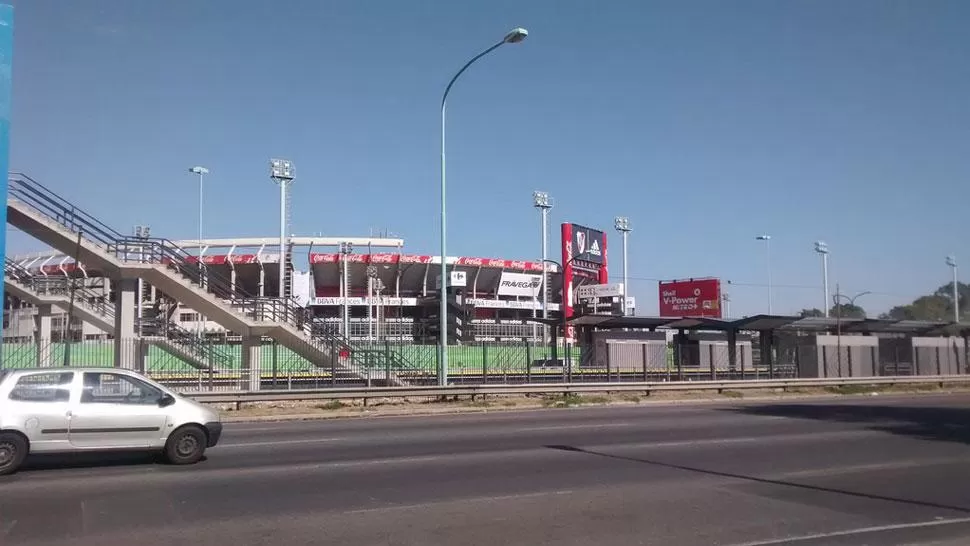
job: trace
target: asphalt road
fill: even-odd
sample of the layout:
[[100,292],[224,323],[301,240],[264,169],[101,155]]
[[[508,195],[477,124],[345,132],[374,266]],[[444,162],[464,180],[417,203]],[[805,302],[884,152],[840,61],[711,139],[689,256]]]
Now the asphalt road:
[[271,545],[331,544],[374,545],[767,545],[771,544],[824,545],[970,544],[970,396],[926,396],[916,397],[871,397],[828,401],[574,409],[411,418],[377,418],[320,422],[228,424],[222,442],[196,467],[168,467],[143,456],[39,458],[18,475],[0,478],[0,544]]

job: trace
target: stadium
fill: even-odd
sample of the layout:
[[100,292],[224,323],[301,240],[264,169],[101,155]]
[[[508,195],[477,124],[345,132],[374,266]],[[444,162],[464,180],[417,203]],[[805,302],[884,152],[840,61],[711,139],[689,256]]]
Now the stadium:
[[[384,237],[275,237],[177,241],[154,238],[148,228],[136,227],[130,235],[118,232],[27,176],[12,174],[7,220],[51,250],[6,258],[3,336],[7,365],[111,365],[142,369],[154,374],[245,376],[250,388],[260,388],[260,376],[276,378],[286,374],[370,382],[375,368],[385,368],[382,380],[391,383],[392,368],[433,374],[437,363],[436,346],[439,337],[440,257],[407,253],[403,239]],[[449,256],[447,281],[449,359],[460,374],[464,361],[474,362],[474,374],[484,376],[501,367],[535,362],[542,364],[567,345],[554,327],[572,313],[572,293],[581,286],[606,281],[606,237],[601,231],[563,223],[562,261]],[[563,304],[563,280],[570,288]]]
[[[278,238],[244,238],[205,240],[201,243],[206,285],[217,292],[228,291],[235,297],[278,298],[281,286],[285,296],[308,308],[316,321],[344,334],[352,341],[426,341],[437,320],[437,286],[440,267],[440,257],[405,253],[403,239],[360,237],[293,237],[288,241],[282,281]],[[462,274],[466,280],[463,303],[469,313],[468,332],[460,336],[463,341],[539,341],[543,334],[541,325],[528,319],[543,315],[542,265],[539,261],[470,257],[448,257],[449,270]],[[76,289],[82,289],[89,301],[114,302],[111,279],[103,272],[57,252],[45,252],[12,257],[13,265],[52,283],[74,279]],[[205,339],[235,341],[233,333],[147,283],[141,281],[135,301],[137,315],[145,325],[164,308],[171,323],[189,332],[200,332]],[[9,342],[33,341],[36,305],[12,295],[6,305],[3,336]],[[66,309],[53,313],[53,339],[93,340],[110,339],[113,334],[77,318],[68,332],[65,326]],[[563,275],[556,264],[547,264],[549,317],[559,316]],[[176,241],[175,245],[197,253],[191,257],[197,263],[199,241]]]

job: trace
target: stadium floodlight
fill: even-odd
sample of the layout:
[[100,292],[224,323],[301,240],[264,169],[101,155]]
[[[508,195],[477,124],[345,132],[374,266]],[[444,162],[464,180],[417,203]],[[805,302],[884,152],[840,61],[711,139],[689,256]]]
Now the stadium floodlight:
[[632,231],[628,217],[615,217],[614,225],[616,230],[622,232],[628,232]]
[[823,279],[823,293],[825,305],[823,305],[823,312],[825,317],[828,318],[830,314],[829,309],[829,287],[828,264],[828,256],[829,250],[827,244],[823,241],[815,241],[815,251],[821,256]]
[[295,176],[293,164],[289,160],[273,158],[270,162],[270,175],[272,180],[280,186],[280,227],[279,250],[279,271],[278,298],[286,298],[285,289],[286,266],[284,262],[286,255],[287,232],[289,227],[288,202],[289,187]]
[[630,222],[628,217],[617,216],[614,220],[614,226],[617,231],[621,233],[623,250],[623,281],[624,285],[623,294],[623,316],[629,315],[629,309],[627,303],[627,298],[629,289],[628,266],[628,239],[629,233],[633,230],[630,226]]
[[772,284],[771,263],[770,244],[771,236],[767,234],[757,235],[756,240],[765,242],[768,284],[767,288],[768,294],[768,313],[769,315],[773,313],[772,308]]
[[533,194],[533,203],[534,207],[542,209],[552,208],[551,200],[548,193],[540,191],[534,191]]
[[447,385],[448,375],[447,330],[447,304],[446,291],[448,275],[447,270],[446,235],[446,163],[445,159],[446,141],[446,109],[447,99],[451,89],[459,77],[475,62],[506,43],[513,44],[521,42],[528,36],[528,32],[522,28],[515,28],[505,35],[502,40],[486,49],[471,59],[451,78],[443,93],[440,110],[441,134],[440,146],[441,150],[440,159],[440,264],[441,292],[439,311],[439,320],[438,361],[439,365],[438,376],[438,385]]
[[946,264],[952,269],[953,285],[952,290],[952,294],[954,310],[954,322],[960,322],[959,299],[958,274],[956,258],[952,255],[948,255],[945,259]]
[[280,180],[291,181],[295,178],[293,165],[291,161],[282,159],[270,159],[270,167],[271,177],[275,180]]

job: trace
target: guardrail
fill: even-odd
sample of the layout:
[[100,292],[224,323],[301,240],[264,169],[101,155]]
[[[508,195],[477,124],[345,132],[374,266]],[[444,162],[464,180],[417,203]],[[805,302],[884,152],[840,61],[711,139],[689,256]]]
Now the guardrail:
[[345,388],[273,391],[207,392],[184,392],[186,396],[203,403],[233,403],[237,409],[245,403],[284,401],[301,401],[355,399],[363,399],[365,406],[368,399],[391,398],[465,396],[472,397],[494,395],[533,394],[577,394],[600,393],[642,392],[648,395],[653,392],[692,391],[714,391],[718,392],[757,389],[779,389],[783,391],[798,388],[837,387],[851,385],[891,386],[896,385],[936,385],[943,387],[948,384],[970,384],[970,375],[906,376],[823,379],[781,379],[759,380],[603,383],[577,383],[444,386]]

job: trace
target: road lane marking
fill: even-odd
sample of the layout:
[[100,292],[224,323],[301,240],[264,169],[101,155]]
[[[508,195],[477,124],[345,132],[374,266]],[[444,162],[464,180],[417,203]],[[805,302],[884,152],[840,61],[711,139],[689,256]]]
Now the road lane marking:
[[805,477],[822,477],[830,475],[863,472],[873,472],[891,470],[898,470],[917,467],[952,464],[969,464],[970,460],[964,457],[945,457],[925,459],[913,459],[902,461],[891,461],[880,463],[871,463],[825,468],[809,469],[773,474],[772,478],[783,478],[787,479]]
[[930,521],[859,528],[827,533],[821,533],[769,540],[740,543],[732,546],[767,546],[793,544],[815,540],[819,540],[883,532],[961,524],[970,523],[970,517],[966,518],[938,519]]
[[223,448],[252,447],[288,445],[322,443],[340,441],[345,439],[343,438],[320,438],[316,439],[290,440],[269,441],[220,444],[216,447]]
[[783,441],[817,440],[822,439],[839,438],[845,436],[852,438],[863,438],[867,436],[884,436],[888,434],[880,431],[860,430],[849,430],[845,431],[823,432],[815,432],[754,436],[700,439],[659,442],[646,442],[625,444],[585,445],[575,446],[584,450],[599,449],[624,450],[629,449],[651,449],[689,447],[709,445],[718,445],[756,443],[767,443]]
[[432,502],[405,504],[395,504],[378,507],[352,510],[341,512],[343,514],[363,514],[395,510],[403,510],[427,508],[451,504],[489,502],[515,500],[551,496],[566,495],[574,492],[570,490],[559,490],[555,491],[516,494],[455,499]]
[[604,424],[592,424],[568,425],[540,426],[516,429],[517,432],[539,431],[558,430],[600,428],[619,428],[635,426],[635,423],[608,423]]

